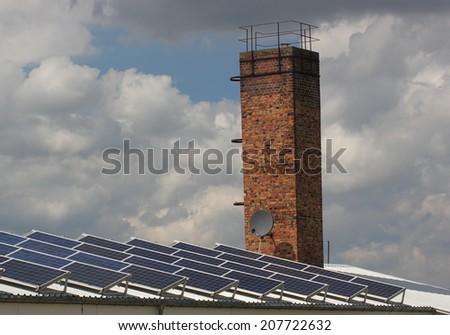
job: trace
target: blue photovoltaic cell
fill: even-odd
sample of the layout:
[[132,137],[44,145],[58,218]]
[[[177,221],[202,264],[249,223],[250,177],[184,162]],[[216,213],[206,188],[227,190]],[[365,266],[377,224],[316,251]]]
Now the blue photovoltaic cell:
[[219,256],[218,257],[218,258],[223,259],[237,263],[243,264],[254,267],[259,268],[261,268],[267,265],[268,265],[268,263],[244,257],[226,253]]
[[227,262],[223,264],[222,263],[221,267],[225,268],[239,271],[263,277],[269,277],[274,274],[273,272],[260,269],[237,263],[229,262]]
[[150,259],[137,256],[130,256],[132,257],[126,259],[125,262],[132,264],[139,265],[143,267],[151,268],[154,269],[170,273],[173,273],[180,270],[182,268],[177,266]]
[[72,248],[80,244],[81,243],[74,240],[49,234],[37,231],[35,231],[27,235],[27,237],[30,238],[44,242],[45,242],[58,245],[63,247]]
[[235,280],[204,273],[190,269],[183,269],[176,273],[177,274],[188,278],[186,285],[194,288],[204,290],[213,293],[218,293],[226,289],[237,282]]
[[351,298],[360,293],[367,287],[365,286],[354,283],[344,281],[326,276],[319,275],[312,280],[315,282],[324,283],[329,285],[328,292],[334,294],[349,298]]
[[221,252],[216,251],[212,249],[202,247],[182,242],[176,242],[172,247],[200,254],[212,257],[215,257],[221,254]]
[[346,281],[349,281],[355,277],[355,276],[336,272],[312,266],[310,266],[302,270],[306,272],[318,274],[334,278],[339,279]]
[[80,241],[91,244],[111,249],[119,251],[124,251],[130,248],[131,247],[125,244],[126,243],[122,243],[94,236],[89,235],[85,235],[78,239]]
[[91,286],[94,286],[102,289],[110,287],[113,285],[126,279],[128,275],[118,272],[84,264],[75,262],[70,264],[62,269],[70,272],[69,282],[72,281]]
[[124,273],[132,274],[129,281],[130,284],[136,284],[145,286],[162,291],[180,283],[185,278],[178,275],[170,274],[151,269],[145,268],[138,266],[134,265],[130,265],[130,266],[121,271]]
[[6,255],[17,250],[19,249],[17,248],[7,244],[0,243],[0,255]]
[[4,232],[1,232],[0,230],[0,242],[11,245],[15,245],[25,240],[26,238],[17,235]]
[[35,240],[30,239],[23,242],[18,245],[19,246],[26,249],[29,249],[47,254],[63,258],[65,258],[75,253],[76,251],[75,250],[62,247]]
[[177,249],[159,244],[135,238],[127,242],[128,245],[135,246],[142,248],[167,254],[171,254],[178,250]]
[[1,266],[5,271],[2,277],[13,279],[23,283],[30,284],[36,286],[42,286],[53,282],[58,279],[67,274],[67,272],[26,262],[19,260],[11,259],[1,264]]
[[143,257],[156,260],[163,262],[169,263],[173,263],[181,258],[177,257],[176,257],[158,252],[146,249],[143,249],[139,247],[134,247],[128,250],[127,249],[127,253],[140,256]]
[[123,252],[118,251],[94,245],[84,243],[74,248],[74,249],[88,253],[113,259],[121,261],[122,260],[130,256],[130,255]]
[[368,294],[389,299],[394,297],[404,291],[404,288],[397,286],[370,280],[363,278],[357,277],[351,282],[369,286],[368,287]]
[[281,281],[285,282],[284,289],[285,292],[290,292],[301,295],[305,296],[309,296],[315,293],[317,293],[324,289],[326,285],[310,281],[281,274],[274,274],[271,278]]
[[239,281],[238,289],[242,289],[262,295],[269,293],[280,287],[283,283],[283,282],[272,279],[256,276],[236,271],[232,271],[224,276]]
[[309,266],[302,263],[292,261],[283,259],[282,258],[264,255],[265,256],[260,257],[258,260],[287,267],[299,270],[301,270]]
[[230,271],[230,270],[211,265],[194,261],[192,260],[186,259],[182,259],[173,264],[175,264],[175,265],[192,269],[212,274],[221,276]]
[[252,252],[242,249],[228,246],[224,245],[219,245],[214,248],[214,250],[220,251],[232,254],[239,256],[255,259],[261,257],[261,254],[256,253]]
[[216,265],[217,266],[223,263],[224,263],[224,261],[217,258],[215,258],[208,256],[202,255],[188,251],[179,249],[174,255],[184,258],[194,260],[198,262],[205,263],[212,265]]
[[286,267],[273,264],[270,264],[263,269],[267,270],[288,275],[304,279],[309,280],[315,277],[317,275],[305,272],[299,270]]
[[69,257],[68,259],[79,262],[97,266],[117,271],[122,269],[126,267],[128,264],[114,260],[82,252],[79,252]]
[[0,263],[2,263],[8,260],[9,260],[9,258],[1,256],[0,257]]
[[9,257],[26,261],[31,262],[37,264],[55,268],[60,268],[67,265],[72,262],[64,259],[44,254],[25,249],[21,249],[8,256]]

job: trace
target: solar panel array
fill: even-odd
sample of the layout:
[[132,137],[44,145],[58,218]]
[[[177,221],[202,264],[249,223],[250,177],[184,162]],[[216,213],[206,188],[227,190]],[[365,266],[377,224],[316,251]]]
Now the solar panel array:
[[1,280],[19,282],[36,290],[61,282],[78,287],[91,288],[103,294],[115,287],[123,287],[126,294],[128,286],[134,289],[159,293],[176,292],[183,294],[185,290],[214,297],[221,295],[233,298],[236,293],[263,298],[268,297],[280,299],[284,296],[306,300],[325,300],[327,296],[348,301],[358,298],[363,302],[368,297],[387,302],[403,293],[404,288],[338,272],[224,245],[218,245],[214,248],[207,248],[183,242],[175,242],[171,247],[136,238],[124,243],[86,234],[77,239],[72,239],[37,231],[33,231],[24,236],[4,232],[0,232],[0,269],[4,269]]

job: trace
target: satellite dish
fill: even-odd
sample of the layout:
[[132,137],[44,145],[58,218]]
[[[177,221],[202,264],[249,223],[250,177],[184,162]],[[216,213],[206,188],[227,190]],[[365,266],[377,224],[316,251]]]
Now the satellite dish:
[[252,234],[262,237],[269,234],[271,231],[273,227],[273,219],[272,215],[269,211],[265,210],[261,210],[257,211],[251,216],[249,224],[251,229]]

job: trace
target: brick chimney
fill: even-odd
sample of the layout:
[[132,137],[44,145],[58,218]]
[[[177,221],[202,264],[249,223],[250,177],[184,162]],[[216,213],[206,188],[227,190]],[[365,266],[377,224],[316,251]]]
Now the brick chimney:
[[[275,48],[248,51],[240,53],[240,84],[242,127],[242,144],[244,167],[243,179],[244,191],[245,241],[246,249],[323,267],[323,233],[322,210],[321,160],[320,156],[321,144],[319,62],[319,54],[310,50],[278,44]],[[250,219],[257,210],[267,210],[272,214],[274,225],[270,234],[262,238],[251,231],[249,224]]]

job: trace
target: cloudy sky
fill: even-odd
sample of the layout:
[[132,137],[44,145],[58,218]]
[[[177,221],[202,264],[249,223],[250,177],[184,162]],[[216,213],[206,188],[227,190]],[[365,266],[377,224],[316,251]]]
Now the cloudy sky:
[[331,262],[350,264],[450,288],[450,42],[450,2],[445,0],[361,1],[338,0],[334,1],[178,0],[1,0],[0,5],[0,117],[0,230],[25,233],[34,228],[75,238],[84,232],[121,240],[137,236],[164,243],[179,240],[210,246],[217,242],[243,246],[243,211],[232,202],[242,200],[242,178],[239,160],[233,162],[233,174],[177,173],[139,175],[136,156],[131,159],[131,174],[103,175],[100,170],[112,167],[102,160],[102,152],[109,148],[122,148],[126,138],[133,148],[154,148],[157,162],[163,148],[171,148],[177,139],[184,149],[192,139],[199,149],[215,148],[228,152],[237,146],[229,141],[240,136],[239,85],[227,79],[238,74],[238,55],[245,47],[237,40],[243,37],[238,26],[293,19],[320,26],[315,35],[320,40],[313,47],[321,56],[322,137],[332,139],[334,148],[347,147],[340,161],[350,173],[342,174],[335,170],[324,175],[324,238],[332,243]]

